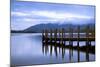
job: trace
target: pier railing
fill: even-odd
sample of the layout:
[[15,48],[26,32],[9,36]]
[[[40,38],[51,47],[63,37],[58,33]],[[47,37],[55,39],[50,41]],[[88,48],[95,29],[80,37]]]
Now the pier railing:
[[92,32],[90,31],[88,25],[86,31],[83,33],[80,32],[80,26],[77,27],[77,32],[73,32],[73,30],[70,26],[69,31],[67,31],[67,33],[65,28],[57,29],[52,29],[48,30],[48,29],[43,30],[42,35],[43,40],[42,38],[42,40],[46,42],[57,42],[58,41],[62,43],[62,44],[66,42],[64,41],[79,41],[77,42],[82,41],[87,41],[88,44],[90,41],[95,41],[95,32]]

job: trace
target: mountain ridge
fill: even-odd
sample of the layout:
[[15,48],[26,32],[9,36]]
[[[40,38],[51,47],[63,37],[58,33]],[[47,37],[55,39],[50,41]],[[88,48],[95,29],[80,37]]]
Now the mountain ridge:
[[52,29],[60,29],[65,28],[63,29],[69,30],[69,27],[73,28],[73,30],[76,30],[78,25],[79,27],[80,25],[81,30],[84,30],[88,24],[94,32],[95,28],[95,23],[83,24],[84,25],[71,24],[59,24],[55,23],[51,24],[53,23],[49,23],[47,24],[38,24],[34,26],[32,26],[22,31],[11,30],[11,32],[17,32],[22,33],[20,32],[25,33],[43,33],[41,32],[45,29],[49,30]]

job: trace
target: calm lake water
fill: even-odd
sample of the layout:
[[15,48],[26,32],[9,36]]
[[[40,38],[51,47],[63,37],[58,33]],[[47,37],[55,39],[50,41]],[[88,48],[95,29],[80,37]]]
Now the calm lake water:
[[[49,49],[50,47],[48,46],[48,50],[49,50],[46,54],[44,53],[43,52],[42,42],[42,38],[41,34],[37,34],[25,33],[27,34],[19,33],[12,33],[11,36],[11,64],[14,65],[27,65],[42,64],[61,63],[78,62],[77,57],[77,51],[74,50],[73,53],[73,55],[71,59],[70,60],[69,53],[69,49],[65,49],[65,53],[63,59],[62,56],[62,52],[59,52],[59,48],[58,47],[56,48],[58,52],[58,55],[55,54],[55,50],[53,46],[52,51],[52,56],[50,55],[50,49]],[[80,52],[80,61],[86,61],[86,53],[84,52]],[[95,59],[95,55],[93,54],[89,54],[89,59],[90,61],[94,61]],[[80,46],[85,45],[85,42],[80,42]],[[75,45],[73,46],[77,45],[77,42],[72,43]],[[95,42],[92,42],[92,45],[95,45]],[[61,48],[60,49],[61,51]]]

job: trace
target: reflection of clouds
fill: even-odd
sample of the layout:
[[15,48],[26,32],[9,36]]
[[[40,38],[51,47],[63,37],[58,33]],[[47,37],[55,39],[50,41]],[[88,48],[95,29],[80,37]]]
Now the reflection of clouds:
[[22,46],[21,45],[18,49],[17,47],[18,51],[18,53],[19,55],[24,54],[22,55],[27,54],[25,55],[29,54],[30,54],[30,49],[32,49],[32,46],[27,44],[26,44]]
[[[39,35],[41,34],[35,34],[37,35],[33,34],[17,34],[12,36],[11,37],[11,62],[15,63],[16,64],[22,64],[26,65],[31,64],[39,64],[37,63],[41,64],[50,63],[50,62],[54,63],[57,62],[55,63],[66,62],[70,62],[69,57],[69,49],[65,49],[65,53],[63,61],[62,58],[62,48],[60,48],[60,49],[61,50],[59,54],[59,48],[57,46],[57,50],[56,48],[58,54],[57,58],[55,52],[55,48],[53,45],[52,48],[52,56],[50,56],[50,48],[51,48],[49,45],[48,47],[49,49],[47,50],[49,50],[47,54],[48,55],[43,55],[42,50],[42,44],[39,42],[41,42],[39,38]],[[77,61],[77,51],[73,51],[73,60],[76,61]],[[86,57],[85,53],[81,52],[80,57],[82,61],[85,60],[85,55]],[[95,55],[90,55],[90,59],[93,60],[95,59]]]
[[[20,56],[23,57],[23,56],[38,56],[42,54],[42,51],[41,51],[42,49],[41,49],[41,45],[39,45],[41,43],[36,41],[34,38],[33,39],[29,39],[28,37],[25,38],[24,36],[14,36],[15,38],[12,38],[12,46],[11,46],[12,48],[11,48],[11,53],[13,56]],[[34,36],[33,37],[34,37]],[[16,38],[16,39],[15,38]]]

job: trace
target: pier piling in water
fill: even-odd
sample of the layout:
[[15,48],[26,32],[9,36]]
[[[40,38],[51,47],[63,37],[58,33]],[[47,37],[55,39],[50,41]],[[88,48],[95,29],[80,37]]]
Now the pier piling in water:
[[89,51],[88,53],[89,49],[90,48],[88,48],[90,43],[89,38],[89,26],[87,26],[86,33],[86,39],[87,37],[86,44],[86,61],[89,61]]
[[80,33],[79,35],[80,30],[80,26],[78,26],[77,31],[78,32],[77,37],[77,42],[78,54],[78,62],[80,62],[80,52],[79,47],[79,43]]

